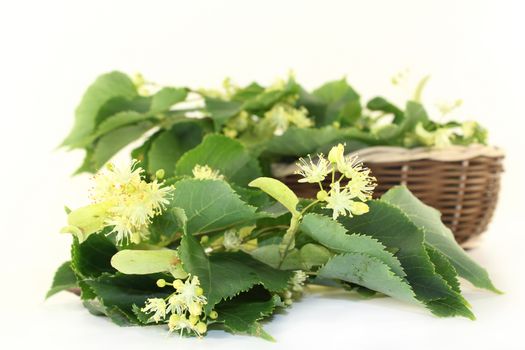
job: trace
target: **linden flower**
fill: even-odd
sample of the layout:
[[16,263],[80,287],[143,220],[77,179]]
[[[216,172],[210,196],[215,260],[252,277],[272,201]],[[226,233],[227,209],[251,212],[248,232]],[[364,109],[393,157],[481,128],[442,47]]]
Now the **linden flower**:
[[303,107],[297,109],[285,104],[278,104],[274,106],[269,111],[265,113],[265,118],[271,121],[271,122],[275,128],[274,134],[281,134],[288,129],[290,124],[294,125],[300,128],[305,128],[313,126],[313,121],[307,117],[308,111]]
[[332,147],[328,155],[328,159],[330,163],[335,164],[338,171],[346,177],[350,179],[357,173],[367,169],[363,167],[363,164],[359,161],[357,156],[352,157],[354,158],[348,159],[345,155],[345,144],[339,144],[336,146]]
[[373,191],[376,186],[376,178],[370,175],[370,169],[365,168],[360,171],[354,171],[352,176],[346,187],[354,198],[357,198],[364,202],[372,198]]
[[292,277],[290,282],[291,286],[291,289],[295,292],[302,292],[303,290],[304,284],[307,278],[307,276],[305,272],[301,270],[297,270]]
[[303,107],[298,108],[300,109],[291,108],[288,112],[288,118],[289,122],[295,125],[300,128],[304,128],[313,127],[313,120],[307,117],[308,111]]
[[351,211],[354,201],[351,201],[353,197],[347,188],[340,190],[340,182],[335,182],[332,186],[332,188],[328,196],[325,200],[327,204],[326,208],[333,210],[333,219],[336,220],[339,215],[345,216],[352,213]]
[[114,226],[110,233],[115,233],[117,243],[121,244],[126,241],[135,243],[139,243],[142,237],[147,235],[147,228],[153,217],[161,213],[169,203],[173,188],[168,186],[164,187],[156,180],[149,183],[142,179],[143,168],[137,167],[137,162],[133,162],[129,167],[116,167],[109,163],[106,172],[102,172],[95,175],[95,186],[92,193],[92,198],[95,203],[108,203],[107,217],[105,221],[105,226]]
[[147,299],[145,307],[141,309],[142,312],[149,313],[155,313],[150,317],[149,322],[153,321],[157,323],[165,319],[166,315],[166,303],[164,299],[160,298],[151,298]]
[[191,331],[195,332],[198,336],[200,336],[207,331],[207,327],[205,323],[197,320],[198,318],[191,317],[187,318],[183,315],[174,314],[170,316],[168,323],[169,330],[170,332],[179,331],[181,336],[185,330]]
[[224,176],[220,174],[218,170],[214,170],[210,167],[207,165],[202,166],[197,164],[193,169],[192,171],[194,178],[203,180],[204,179],[223,180]]
[[231,229],[224,232],[224,239],[223,244],[224,248],[228,251],[238,251],[242,243],[242,239],[241,238],[235,229]]
[[300,170],[296,171],[295,174],[300,174],[303,178],[298,180],[298,182],[303,183],[305,182],[310,183],[315,183],[322,182],[325,178],[330,172],[329,163],[321,153],[318,157],[317,163],[314,162],[309,155],[308,157],[308,161],[303,158],[299,158],[299,163],[296,163]]
[[173,284],[177,291],[168,299],[168,311],[179,314],[183,314],[186,310],[189,311],[190,315],[199,316],[202,312],[202,306],[207,303],[207,299],[203,294],[203,290],[200,286],[199,280],[197,276],[190,277],[184,283],[180,280],[175,280]]

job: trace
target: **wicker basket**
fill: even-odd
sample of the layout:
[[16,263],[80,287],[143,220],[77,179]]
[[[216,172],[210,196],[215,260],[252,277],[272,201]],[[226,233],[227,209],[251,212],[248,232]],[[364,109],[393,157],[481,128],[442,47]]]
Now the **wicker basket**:
[[[391,187],[400,184],[405,185],[423,202],[439,210],[442,214],[442,220],[453,232],[457,241],[467,248],[474,246],[480,234],[485,231],[494,211],[498,197],[504,154],[500,149],[478,145],[467,146],[454,146],[443,150],[409,149],[393,147],[372,147],[361,150],[350,155],[357,154],[377,179],[378,185],[374,193],[374,197],[379,197]],[[276,164],[273,169],[274,176],[280,178],[300,196],[306,198],[314,198],[319,186],[306,183],[297,183],[298,176],[294,175],[295,165]]]

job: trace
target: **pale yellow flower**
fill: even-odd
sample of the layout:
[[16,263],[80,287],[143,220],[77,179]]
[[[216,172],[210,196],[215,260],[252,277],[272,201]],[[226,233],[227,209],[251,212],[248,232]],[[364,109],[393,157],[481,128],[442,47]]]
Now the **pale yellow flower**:
[[196,164],[192,171],[194,178],[202,180],[206,179],[219,180],[223,180],[224,176],[220,174],[218,170],[213,169],[207,165],[200,165]]
[[168,323],[168,327],[170,332],[179,331],[182,336],[184,330],[191,331],[195,332],[199,337],[207,331],[207,326],[204,322],[200,321],[196,318],[190,317],[188,318],[184,315],[174,314],[170,316]]
[[304,178],[297,180],[302,183],[306,182],[309,183],[315,183],[322,182],[325,178],[330,172],[329,162],[326,160],[322,154],[319,154],[317,162],[314,162],[310,156],[308,156],[308,162],[305,158],[300,158],[298,163],[295,164],[300,168],[294,173],[300,175]]
[[166,315],[166,303],[164,299],[160,298],[151,298],[147,299],[145,307],[141,309],[142,312],[149,313],[155,313],[150,317],[149,321],[153,321],[157,323],[165,319]]
[[307,276],[305,272],[301,270],[296,270],[298,271],[295,271],[290,282],[292,291],[297,292],[302,292]]
[[376,178],[370,175],[370,170],[367,168],[362,168],[358,171],[353,171],[351,178],[346,187],[349,191],[353,198],[357,198],[364,202],[371,199],[374,190],[376,186]]
[[223,244],[224,248],[228,251],[238,251],[242,243],[242,239],[238,233],[235,229],[230,229],[224,232]]
[[202,312],[202,306],[206,304],[207,300],[203,293],[199,280],[197,276],[189,277],[184,283],[180,280],[176,280],[173,284],[176,289],[176,293],[169,297],[168,302],[168,311],[179,314],[183,314],[187,310],[191,313],[189,314],[199,316]]
[[265,113],[265,118],[270,121],[275,129],[274,134],[281,134],[288,129],[291,124],[300,128],[307,128],[313,126],[313,120],[307,117],[308,112],[305,107],[295,108],[285,103],[281,103],[273,106],[270,110]]
[[334,182],[328,196],[325,200],[327,204],[326,208],[333,210],[333,220],[337,219],[340,215],[345,216],[349,214],[351,215],[351,211],[353,203],[352,199],[353,197],[347,189],[343,189],[341,190],[339,182]]
[[148,227],[153,217],[161,213],[169,203],[173,188],[168,186],[164,186],[156,180],[148,183],[142,179],[143,170],[134,162],[131,166],[116,167],[110,163],[107,167],[107,171],[98,173],[95,177],[95,186],[92,193],[93,200],[97,203],[108,203],[105,225],[114,227],[110,233],[115,233],[117,243],[129,242],[138,243],[147,235]]

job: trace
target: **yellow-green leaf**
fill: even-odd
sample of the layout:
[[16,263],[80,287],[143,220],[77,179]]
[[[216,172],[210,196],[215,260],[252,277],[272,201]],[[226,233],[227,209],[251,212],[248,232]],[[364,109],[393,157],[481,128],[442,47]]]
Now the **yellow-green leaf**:
[[272,197],[280,203],[290,211],[294,216],[300,215],[296,208],[299,201],[296,195],[290,188],[280,181],[272,178],[264,177],[260,177],[248,183],[250,187],[255,187],[260,189]]

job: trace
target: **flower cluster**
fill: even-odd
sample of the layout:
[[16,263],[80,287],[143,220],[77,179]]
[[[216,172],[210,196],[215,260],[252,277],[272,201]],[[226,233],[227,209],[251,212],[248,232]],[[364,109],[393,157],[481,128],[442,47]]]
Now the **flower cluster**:
[[202,180],[207,179],[219,180],[223,180],[224,176],[220,174],[218,170],[213,169],[207,165],[201,165],[197,164],[192,170],[192,171],[194,178]]
[[283,292],[279,294],[283,299],[284,305],[291,305],[293,302],[293,298],[297,298],[301,296],[304,290],[304,287],[307,276],[305,272],[301,270],[296,270],[288,283],[289,287]]
[[163,183],[156,179],[150,182],[142,180],[143,169],[137,166],[137,162],[133,162],[130,166],[122,167],[116,167],[110,163],[106,167],[107,171],[98,173],[95,177],[95,184],[91,197],[95,203],[104,203],[107,207],[105,225],[114,227],[111,232],[116,234],[116,241],[120,244],[126,242],[139,243],[148,233],[148,227],[153,217],[160,214],[169,203],[169,199],[172,194],[173,188],[169,186],[163,187]]
[[[184,281],[177,279],[173,283],[169,283],[162,279],[157,281],[158,287],[172,286],[176,291],[166,298],[149,298],[141,311],[147,314],[154,314],[149,318],[149,322],[167,322],[170,333],[177,331],[181,334],[194,332],[199,337],[207,331],[207,316],[203,312],[203,307],[207,302],[197,276],[190,276]],[[213,310],[208,316],[212,320],[218,317],[218,313]]]
[[[370,170],[364,166],[356,157],[351,158],[345,157],[344,144],[339,144],[331,149],[326,159],[323,154],[319,154],[315,162],[309,155],[308,160],[301,158],[297,165],[299,170],[295,172],[303,177],[298,182],[318,183],[321,189],[317,194],[317,200],[326,203],[325,207],[332,210],[334,221],[338,216],[355,215],[361,215],[369,211],[368,205],[365,202],[371,198],[374,189],[376,185],[375,178],[370,175]],[[327,192],[323,186],[323,182],[331,173],[331,181],[330,188]],[[336,171],[340,174],[340,178],[336,180]]]
[[300,128],[307,128],[313,126],[313,120],[307,117],[308,112],[305,107],[295,108],[290,105],[282,103],[284,104],[277,104],[273,107],[269,111],[265,113],[265,119],[268,120],[274,129],[274,134],[278,135],[282,133],[287,130],[290,125],[293,125]]

